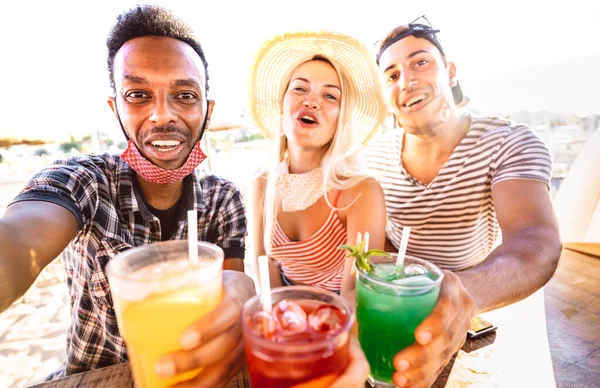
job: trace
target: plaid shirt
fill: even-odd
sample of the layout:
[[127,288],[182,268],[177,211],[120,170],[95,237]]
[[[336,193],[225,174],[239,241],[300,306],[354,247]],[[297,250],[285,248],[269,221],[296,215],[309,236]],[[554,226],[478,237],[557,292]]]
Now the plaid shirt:
[[[74,214],[78,223],[78,231],[69,245],[63,252],[63,261],[67,274],[71,305],[71,324],[67,336],[67,360],[65,365],[51,375],[49,379],[77,373],[122,362],[127,360],[125,343],[119,332],[105,270],[106,264],[119,253],[130,248],[161,241],[160,220],[151,214],[133,180],[134,172],[119,156],[104,154],[80,156],[57,162],[35,175],[15,201],[47,201],[63,206]],[[183,204],[177,227],[172,239],[187,239],[187,209],[195,209],[198,213],[198,239],[216,244],[224,250],[226,258],[244,258],[244,240],[247,233],[245,212],[241,194],[234,184],[222,178],[196,171],[184,179]]]

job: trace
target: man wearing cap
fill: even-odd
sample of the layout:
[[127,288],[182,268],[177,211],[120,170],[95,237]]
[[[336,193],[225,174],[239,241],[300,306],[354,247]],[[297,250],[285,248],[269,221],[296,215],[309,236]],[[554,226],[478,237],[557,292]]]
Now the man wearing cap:
[[438,303],[432,314],[415,330],[416,343],[396,354],[394,381],[397,386],[430,386],[453,355],[464,343],[471,319],[477,314],[513,303],[526,297],[542,287],[554,274],[562,247],[549,193],[551,158],[547,147],[528,127],[497,118],[472,116],[460,113],[457,107],[466,103],[457,80],[456,66],[447,59],[434,29],[429,25],[415,22],[394,28],[379,44],[377,60],[386,99],[399,128],[385,133],[367,148],[369,166],[384,188],[388,223],[386,229],[387,241],[397,249],[405,226],[411,228],[407,254],[430,260],[446,270]]
[[8,208],[0,223],[0,312],[5,309],[28,289],[43,268],[62,252],[71,302],[72,320],[67,336],[67,361],[52,377],[58,377],[127,361],[126,347],[118,329],[105,270],[107,263],[123,251],[133,247],[165,240],[187,239],[187,210],[196,210],[198,215],[198,239],[221,246],[225,254],[223,278],[224,294],[222,304],[182,333],[180,341],[183,350],[174,355],[166,355],[156,366],[157,373],[164,377],[199,367],[205,367],[193,382],[198,387],[223,387],[241,366],[244,357],[239,316],[243,303],[255,293],[253,281],[243,273],[244,241],[246,234],[246,218],[240,191],[228,180],[194,170],[205,157],[200,148],[200,141],[209,121],[214,103],[207,98],[208,81],[207,64],[202,47],[189,27],[169,12],[157,6],[138,6],[119,16],[107,39],[109,77],[114,94],[107,99],[128,140],[127,150],[121,155],[83,155],[60,161],[36,174]]

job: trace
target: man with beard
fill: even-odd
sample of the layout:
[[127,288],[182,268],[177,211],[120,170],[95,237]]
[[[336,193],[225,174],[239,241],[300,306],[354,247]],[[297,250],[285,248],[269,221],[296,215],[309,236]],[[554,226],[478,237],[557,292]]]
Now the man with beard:
[[399,127],[371,143],[367,151],[370,168],[384,188],[387,213],[386,237],[396,250],[406,227],[411,228],[407,254],[429,260],[446,270],[438,302],[432,313],[415,331],[416,343],[398,353],[394,359],[394,381],[397,386],[430,386],[453,355],[464,343],[471,319],[477,314],[513,303],[530,295],[543,286],[554,274],[562,247],[549,193],[551,173],[551,158],[547,147],[527,126],[492,117],[477,117],[460,113],[458,108],[465,100],[457,80],[456,65],[447,59],[438,38],[438,32],[427,23],[415,21],[395,28],[380,42],[376,57],[386,99]]
[[198,239],[218,245],[225,253],[223,280],[224,298],[218,307],[185,331],[181,339],[183,350],[156,367],[163,377],[204,366],[194,382],[199,387],[222,387],[244,362],[239,317],[242,304],[255,293],[253,281],[243,273],[244,241],[246,234],[246,218],[240,190],[227,180],[194,170],[205,157],[200,148],[200,140],[209,123],[214,102],[207,98],[207,63],[201,46],[189,27],[166,10],[153,6],[139,6],[119,16],[107,39],[109,75],[114,94],[107,100],[128,140],[127,150],[121,155],[82,155],[59,161],[35,175],[7,209],[0,223],[0,311],[4,310],[28,289],[43,268],[62,252],[68,279],[72,320],[67,339],[67,362],[51,378],[87,371],[127,360],[125,343],[119,334],[105,271],[106,264],[119,253],[133,247],[161,241],[187,239],[187,210],[196,210],[198,217]]

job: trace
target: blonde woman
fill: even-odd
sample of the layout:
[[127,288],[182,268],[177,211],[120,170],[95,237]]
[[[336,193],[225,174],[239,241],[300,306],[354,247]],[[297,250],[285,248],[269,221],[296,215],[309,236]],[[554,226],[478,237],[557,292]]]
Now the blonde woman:
[[[271,259],[271,282],[273,286],[305,284],[337,292],[341,290],[346,254],[338,246],[345,243],[356,244],[357,233],[369,233],[369,248],[384,248],[386,219],[383,192],[377,181],[370,177],[360,157],[360,150],[377,132],[386,116],[386,108],[382,96],[375,63],[369,50],[356,39],[341,34],[325,32],[303,32],[280,35],[265,43],[256,56],[251,74],[250,89],[250,112],[258,127],[276,143],[273,163],[258,176],[254,183],[251,220],[255,258],[266,253]],[[353,280],[347,275],[344,282],[345,290]]]

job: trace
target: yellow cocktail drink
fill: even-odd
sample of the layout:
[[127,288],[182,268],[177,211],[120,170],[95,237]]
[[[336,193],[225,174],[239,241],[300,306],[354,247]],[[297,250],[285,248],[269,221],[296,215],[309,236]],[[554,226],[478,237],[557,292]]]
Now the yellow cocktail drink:
[[160,357],[167,353],[180,349],[179,338],[184,329],[215,308],[221,300],[221,281],[220,277],[203,289],[184,289],[177,291],[151,295],[139,302],[120,301],[115,303],[122,305],[118,319],[121,329],[121,333],[127,344],[128,354],[134,376],[134,380],[142,382],[139,386],[148,387],[162,387],[191,378],[201,370],[198,370],[179,375],[169,379],[158,378],[153,367]]
[[[159,243],[133,249],[124,253],[110,264],[109,277],[120,332],[125,341],[136,387],[166,387],[177,382],[193,378],[201,369],[188,372],[169,378],[159,378],[155,371],[155,364],[163,355],[181,349],[179,340],[183,330],[211,311],[220,303],[222,296],[222,250],[215,246],[211,247],[216,252],[206,252],[204,245],[213,245],[199,242],[199,263],[190,263],[185,253],[187,246],[183,240],[181,245],[176,242]],[[140,260],[151,261],[146,265],[140,264]],[[177,254],[177,248],[183,250]]]

